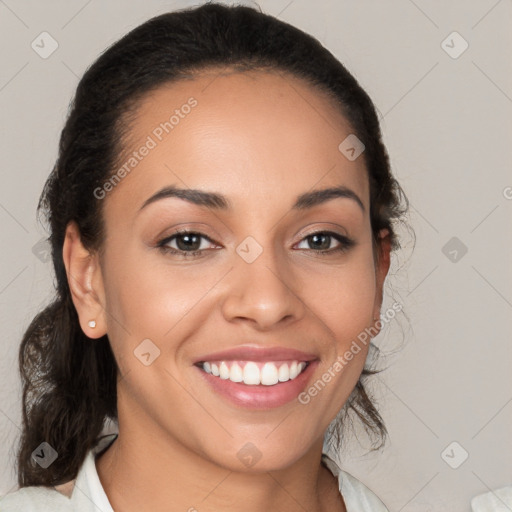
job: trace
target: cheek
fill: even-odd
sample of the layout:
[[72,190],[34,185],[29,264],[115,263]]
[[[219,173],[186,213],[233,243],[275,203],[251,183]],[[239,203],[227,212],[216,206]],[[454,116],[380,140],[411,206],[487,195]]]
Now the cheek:
[[218,279],[218,270],[199,265],[168,265],[163,259],[157,262],[155,257],[134,252],[132,257],[128,251],[119,252],[124,256],[107,266],[106,273],[108,277],[106,284],[107,317],[109,336],[120,365],[122,360],[131,368],[134,364],[134,352],[143,340],[150,339],[162,353],[169,351],[178,357],[181,340],[186,338],[197,325],[201,325],[212,307],[203,307],[208,301],[208,296]]
[[303,298],[306,303],[317,315],[325,325],[336,337],[337,342],[342,345],[355,337],[372,322],[376,290],[374,265],[373,258],[360,254],[352,257],[343,267],[331,268],[329,272],[304,277]]

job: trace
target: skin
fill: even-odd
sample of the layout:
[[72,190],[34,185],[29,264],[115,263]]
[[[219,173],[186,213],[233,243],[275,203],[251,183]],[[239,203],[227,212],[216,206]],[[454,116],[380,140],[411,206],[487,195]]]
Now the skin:
[[[320,462],[324,432],[352,391],[363,369],[368,347],[363,344],[360,351],[307,406],[295,400],[275,409],[254,411],[235,406],[205,384],[192,364],[197,356],[245,344],[266,347],[282,346],[315,353],[320,361],[310,382],[318,380],[364,329],[374,326],[380,312],[383,285],[389,266],[389,238],[383,229],[377,252],[373,250],[369,211],[369,184],[363,156],[349,162],[337,147],[353,131],[339,111],[322,92],[289,75],[259,71],[220,73],[214,70],[192,79],[161,87],[143,98],[125,144],[127,153],[138,148],[161,122],[193,96],[199,103],[102,201],[107,236],[101,252],[89,252],[82,244],[75,223],[69,223],[63,250],[69,282],[82,329],[92,339],[107,333],[121,373],[118,383],[119,438],[96,461],[99,477],[114,509],[125,512],[144,510],[247,510],[346,510],[335,478]],[[168,185],[223,193],[232,204],[232,210],[220,211],[194,205],[178,198],[165,198],[139,210],[146,199]],[[160,251],[155,245],[179,226],[202,233],[214,240],[201,239],[202,255],[186,258]],[[364,212],[353,199],[335,198],[305,211],[290,211],[297,197],[305,192],[341,185],[351,188],[363,202]],[[356,244],[346,251],[322,255],[307,235],[324,230],[348,235]],[[264,248],[260,256],[250,265],[236,253],[237,246],[249,235]],[[147,367],[133,354],[137,346],[148,337],[160,349],[160,356]],[[251,468],[242,464],[236,453],[249,441],[261,452],[261,459]],[[336,248],[341,243],[329,237],[323,247]],[[94,329],[87,325],[92,318],[97,322]],[[184,247],[174,239],[171,248]]]

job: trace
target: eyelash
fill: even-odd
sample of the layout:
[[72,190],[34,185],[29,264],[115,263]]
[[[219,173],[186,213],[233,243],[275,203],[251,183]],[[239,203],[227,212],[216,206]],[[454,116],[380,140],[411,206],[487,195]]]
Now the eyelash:
[[[198,235],[213,244],[215,244],[215,242],[207,236],[198,232],[185,229],[176,231],[172,235],[165,238],[158,242],[157,246],[163,253],[168,254],[168,253],[186,258],[201,256],[205,249],[194,251],[183,251],[168,247],[167,244],[180,235]],[[332,249],[317,251],[313,249],[299,249],[312,251],[322,256],[329,256],[339,253],[341,254],[346,252],[355,245],[355,241],[352,239],[341,234],[329,231],[317,231],[312,233],[311,233],[301,239],[302,241],[319,234],[330,236],[340,243],[339,247]]]

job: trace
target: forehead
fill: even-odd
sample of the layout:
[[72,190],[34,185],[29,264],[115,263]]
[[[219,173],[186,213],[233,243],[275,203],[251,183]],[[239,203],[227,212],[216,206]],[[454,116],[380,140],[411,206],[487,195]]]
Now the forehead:
[[139,104],[129,126],[117,168],[125,166],[125,176],[106,201],[129,209],[142,204],[146,198],[163,187],[173,185],[180,187],[219,191],[230,198],[236,207],[265,203],[267,210],[269,197],[276,197],[276,206],[281,208],[306,191],[340,185],[353,189],[367,207],[369,198],[367,175],[363,157],[350,161],[339,150],[340,143],[353,131],[333,100],[320,90],[288,74],[263,71],[235,72],[212,70],[188,79],[164,85],[146,95]]

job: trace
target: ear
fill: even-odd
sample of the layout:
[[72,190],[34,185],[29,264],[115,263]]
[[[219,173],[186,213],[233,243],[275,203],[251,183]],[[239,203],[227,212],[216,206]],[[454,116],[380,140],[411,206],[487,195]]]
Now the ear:
[[378,235],[377,250],[375,266],[376,286],[376,291],[373,316],[375,321],[380,320],[380,314],[383,298],[383,290],[385,279],[388,273],[390,265],[391,241],[390,233],[388,229],[381,229]]
[[[84,333],[90,338],[99,338],[107,333],[107,328],[105,310],[105,296],[102,275],[97,253],[92,253],[83,246],[78,226],[74,220],[67,224],[63,248],[63,258],[73,302],[78,314],[80,325]],[[95,321],[95,327],[89,326],[90,321]]]

